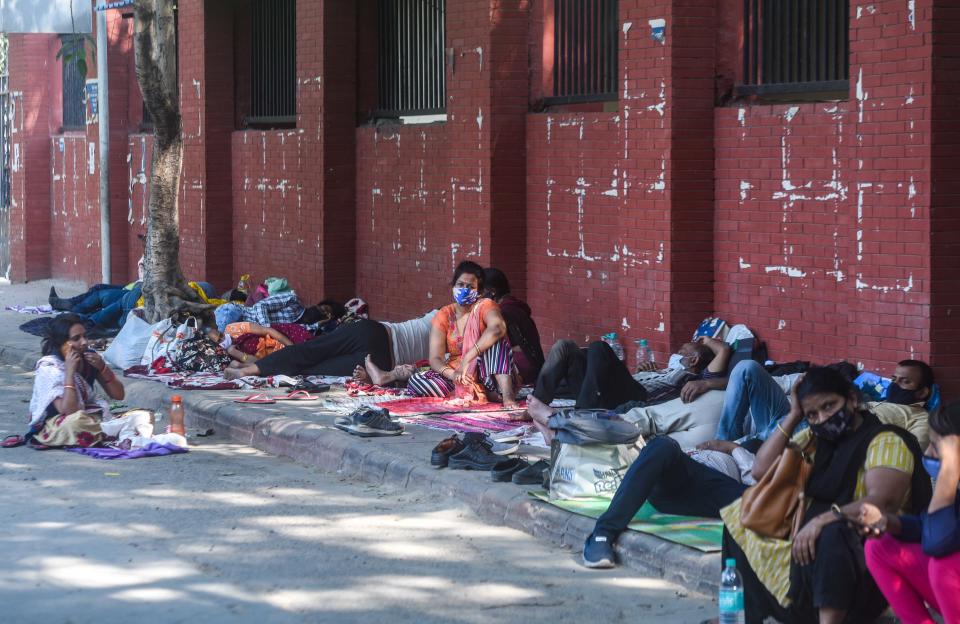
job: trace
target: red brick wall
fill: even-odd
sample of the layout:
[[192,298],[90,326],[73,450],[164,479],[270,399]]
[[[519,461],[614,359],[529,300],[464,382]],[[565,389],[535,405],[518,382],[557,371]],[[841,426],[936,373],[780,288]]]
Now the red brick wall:
[[[428,125],[364,125],[356,130],[356,253],[357,291],[369,302],[373,316],[386,319],[405,319],[451,302],[449,283],[453,268],[460,261],[470,257],[484,264],[490,259],[491,198],[491,113],[489,87],[492,70],[489,45],[495,12],[485,3],[462,0],[447,0],[446,46],[453,51],[453,65],[447,64],[447,121]],[[371,67],[358,70],[372,79]],[[514,267],[502,266],[509,275]],[[516,44],[525,50],[523,41]]]
[[9,35],[9,86],[12,109],[11,160],[11,212],[10,216],[11,280],[20,281],[44,278],[50,275],[51,192],[50,157],[49,144],[51,134],[60,123],[60,95],[58,66],[53,61],[58,44],[57,37],[50,35]]
[[930,75],[924,61],[932,51],[923,36],[930,30],[929,11],[919,10],[911,25],[905,2],[851,2],[850,100],[836,104],[746,105],[716,109],[717,141],[716,298],[719,315],[748,323],[770,345],[771,357],[780,360],[799,358],[823,362],[846,358],[874,370],[890,372],[895,361],[908,357],[929,358],[929,234],[930,162],[926,146],[930,141]]

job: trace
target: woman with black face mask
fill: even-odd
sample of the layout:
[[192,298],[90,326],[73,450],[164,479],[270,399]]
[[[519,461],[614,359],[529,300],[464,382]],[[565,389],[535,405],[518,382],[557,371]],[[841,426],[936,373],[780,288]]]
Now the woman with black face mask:
[[869,539],[866,548],[867,565],[900,620],[906,624],[934,622],[924,602],[941,615],[944,622],[960,622],[960,498],[957,493],[960,480],[960,401],[930,415],[930,445],[923,459],[924,468],[935,481],[934,492],[929,507],[919,515],[903,516],[883,511],[869,503],[862,503],[854,519],[865,535],[878,539]]
[[[818,622],[825,624],[872,622],[886,607],[882,594],[866,569],[862,536],[844,518],[853,517],[865,502],[892,513],[916,513],[929,503],[931,492],[930,481],[922,465],[922,452],[915,438],[901,428],[883,424],[860,404],[858,391],[842,375],[831,369],[815,367],[793,387],[790,412],[758,451],[752,474],[759,482],[791,441],[808,452],[814,464],[804,490],[804,510],[800,528],[792,540],[763,537],[743,527],[741,521],[741,499],[720,511],[724,521],[723,559],[734,558],[743,577],[747,622],[762,622],[768,616],[783,622]],[[804,420],[809,427],[797,431]]]

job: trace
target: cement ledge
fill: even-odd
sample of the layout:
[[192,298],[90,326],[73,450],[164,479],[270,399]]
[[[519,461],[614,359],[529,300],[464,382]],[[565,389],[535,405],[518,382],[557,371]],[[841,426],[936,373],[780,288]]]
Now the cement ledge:
[[[236,442],[355,479],[454,497],[467,504],[488,523],[512,527],[554,544],[578,551],[593,527],[593,520],[560,509],[530,497],[525,488],[511,484],[491,482],[485,473],[432,469],[427,462],[430,454],[412,455],[401,445],[391,444],[396,438],[365,439],[352,437],[332,427],[332,415],[321,413],[321,422],[283,414],[285,407],[265,406],[254,408],[233,403],[228,395],[214,396],[224,391],[182,391],[189,427],[214,428],[217,434]],[[720,566],[719,554],[702,553],[643,533],[625,532],[619,540],[616,549],[624,565],[641,573],[654,575],[708,595],[717,592]],[[147,408],[167,410],[170,396],[179,392],[158,383],[125,378],[126,403]],[[17,346],[0,346],[0,362],[33,370],[41,353]],[[413,426],[406,426],[412,437],[430,438],[428,430]],[[433,443],[420,440],[421,452]]]

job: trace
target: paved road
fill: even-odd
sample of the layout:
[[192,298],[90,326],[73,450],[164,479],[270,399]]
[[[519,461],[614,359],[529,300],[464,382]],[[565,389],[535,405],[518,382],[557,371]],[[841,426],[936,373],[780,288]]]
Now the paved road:
[[[165,458],[105,462],[62,451],[37,452],[27,448],[0,449],[0,480],[5,490],[0,500],[0,596],[4,623],[203,622],[552,622],[699,622],[713,614],[714,602],[669,584],[628,571],[588,571],[578,566],[572,553],[545,545],[519,531],[486,525],[458,502],[346,480],[225,441],[205,437],[189,454]],[[0,368],[0,434],[19,432],[30,394],[31,375],[5,365]]]

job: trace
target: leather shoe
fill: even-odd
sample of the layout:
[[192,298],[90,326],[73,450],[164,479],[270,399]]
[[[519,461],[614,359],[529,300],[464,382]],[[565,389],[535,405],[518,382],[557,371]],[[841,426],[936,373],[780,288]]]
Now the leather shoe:
[[455,435],[441,441],[431,452],[431,466],[438,468],[443,468],[448,466],[449,458],[453,455],[460,452],[465,448],[463,442]]
[[491,479],[495,482],[510,482],[514,473],[529,466],[527,462],[517,458],[510,458],[496,464],[491,471]]

